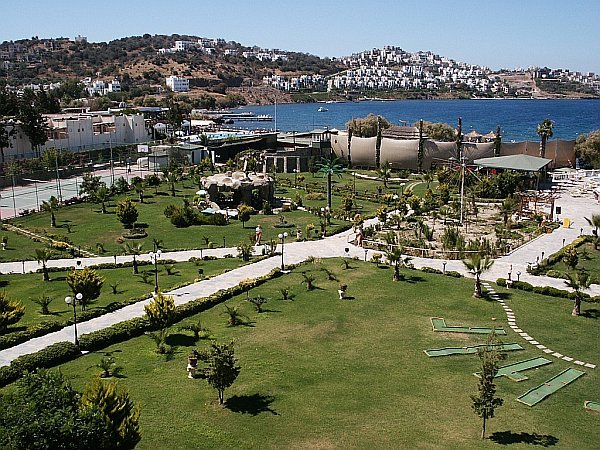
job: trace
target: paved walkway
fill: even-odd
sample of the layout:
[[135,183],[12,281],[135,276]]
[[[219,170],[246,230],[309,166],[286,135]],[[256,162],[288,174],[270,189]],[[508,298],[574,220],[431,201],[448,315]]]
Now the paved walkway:
[[[548,256],[561,248],[564,242],[569,243],[579,235],[580,228],[584,228],[584,233],[590,233],[590,228],[583,219],[584,215],[590,216],[599,208],[592,199],[570,197],[568,193],[555,203],[563,208],[563,217],[569,217],[574,222],[571,229],[560,229],[550,234],[542,236],[496,261],[492,269],[485,273],[481,278],[493,281],[500,277],[506,278],[510,269],[514,280],[517,276],[517,272],[521,272],[520,279],[535,285],[549,285],[564,289],[564,281],[559,279],[532,276],[526,273],[526,265],[533,262],[542,251]],[[221,275],[174,290],[166,293],[174,296],[176,305],[183,304],[200,297],[206,297],[220,290],[236,286],[241,280],[263,276],[281,264],[281,256],[275,256],[256,263],[244,266]],[[318,241],[285,243],[284,259],[286,264],[302,262],[310,256],[325,258],[346,256],[369,260],[374,252],[370,250],[366,252],[362,249],[348,243],[354,235],[350,230]],[[73,340],[74,333],[73,326],[68,326],[59,331],[26,342],[8,349],[0,351],[0,365],[6,365],[19,356],[38,351],[56,342]],[[80,334],[89,333],[144,314],[144,306],[150,302],[150,298],[145,300],[79,324],[78,329]],[[206,255],[221,257],[227,254],[237,254],[236,248],[223,248],[219,249],[183,251],[179,252],[165,252],[162,257],[179,261],[186,261],[193,256],[199,257]],[[19,273],[37,270],[40,266],[35,260],[26,262],[6,263],[0,264],[0,273]],[[413,258],[412,262],[416,268],[427,266],[442,270],[444,261],[422,258]],[[445,269],[457,271],[468,277],[472,276],[464,267],[461,261],[447,261]],[[61,259],[48,262],[49,267],[74,267],[75,259]],[[115,261],[115,257],[81,258],[84,265]],[[592,295],[600,295],[600,285],[594,285],[588,292]],[[116,256],[116,262],[131,261],[132,256]],[[149,260],[149,255],[140,255],[139,260]],[[370,219],[365,225],[375,223],[377,219]]]

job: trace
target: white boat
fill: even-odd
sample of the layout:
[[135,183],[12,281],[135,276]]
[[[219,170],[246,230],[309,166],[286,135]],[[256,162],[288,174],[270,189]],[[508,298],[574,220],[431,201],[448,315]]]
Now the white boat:
[[321,106],[322,107],[319,107],[317,111],[320,112],[325,112],[329,110],[325,107]]

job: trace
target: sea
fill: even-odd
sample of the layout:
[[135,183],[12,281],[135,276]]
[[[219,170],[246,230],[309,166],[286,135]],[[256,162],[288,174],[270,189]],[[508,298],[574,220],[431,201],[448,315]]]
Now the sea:
[[[241,107],[235,112],[250,111],[258,115],[272,115],[273,122],[236,122],[235,127],[246,129],[276,129],[280,131],[299,132],[326,127],[344,130],[347,122],[353,118],[359,118],[374,114],[383,116],[394,125],[412,125],[421,119],[432,122],[444,122],[456,127],[458,118],[462,118],[463,134],[475,130],[483,135],[500,127],[504,141],[538,140],[539,136],[535,133],[537,125],[548,117],[554,124],[554,139],[573,140],[580,134],[600,129],[600,100],[576,99],[473,99],[470,100],[403,100],[383,101],[375,100],[355,102],[331,103],[299,103]],[[327,111],[319,111],[320,107]]]

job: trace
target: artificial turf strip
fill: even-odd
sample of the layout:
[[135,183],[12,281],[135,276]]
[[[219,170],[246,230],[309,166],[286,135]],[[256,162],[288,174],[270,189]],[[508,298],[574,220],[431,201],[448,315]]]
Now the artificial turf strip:
[[554,377],[542,384],[536,387],[531,389],[517,398],[517,400],[529,406],[533,406],[558,390],[569,384],[585,374],[585,372],[576,369],[568,368],[558,374]]
[[600,403],[589,401],[585,401],[584,403],[584,407],[586,411],[588,411],[596,413],[600,413]]
[[424,350],[425,354],[430,357],[448,356],[453,355],[476,354],[478,351],[478,349],[488,348],[490,347],[500,351],[510,351],[523,350],[522,346],[516,343],[511,343],[507,344],[497,344],[493,345],[483,344],[474,346],[460,347],[449,347],[440,349],[436,349]]
[[[505,376],[513,381],[521,382],[528,379],[528,377],[520,372],[543,366],[552,363],[552,361],[542,357],[537,357],[522,361],[521,361],[505,366],[499,368],[495,378]],[[479,372],[473,374],[479,378]]]
[[442,332],[455,332],[459,333],[480,334],[490,334],[494,332],[499,335],[506,335],[506,331],[501,328],[475,327],[455,326],[447,326],[444,318],[430,318],[433,327],[433,331]]

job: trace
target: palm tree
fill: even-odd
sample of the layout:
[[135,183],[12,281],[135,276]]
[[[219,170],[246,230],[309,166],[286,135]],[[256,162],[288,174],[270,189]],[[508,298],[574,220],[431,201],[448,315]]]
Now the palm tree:
[[176,172],[172,171],[171,171],[166,174],[165,178],[168,183],[170,183],[171,195],[171,196],[175,196],[175,184],[179,179],[179,178]]
[[511,197],[507,197],[502,203],[499,208],[501,214],[503,218],[505,228],[510,217],[515,211],[517,207],[517,200]]
[[55,228],[56,226],[56,221],[55,212],[58,208],[58,201],[56,197],[52,196],[51,196],[48,201],[43,201],[41,206],[42,210],[50,213],[51,217],[51,227]]
[[536,132],[541,138],[540,147],[540,152],[539,156],[545,159],[546,141],[553,136],[553,122],[549,119],[545,119],[540,123],[539,123],[537,127]]
[[429,189],[430,187],[430,183],[434,180],[434,176],[432,172],[426,172],[422,177],[423,181],[426,182],[426,189]]
[[381,168],[377,170],[377,176],[383,180],[384,186],[387,190],[387,183],[390,178],[391,178],[392,172],[392,167],[389,161],[385,161],[381,167]]
[[138,274],[138,268],[136,256],[141,255],[143,246],[143,242],[139,243],[133,243],[127,242],[124,247],[124,253],[126,254],[133,255],[133,259],[132,263],[133,269],[133,274]]
[[588,289],[591,283],[588,272],[583,270],[579,270],[574,273],[563,273],[566,277],[565,284],[569,287],[573,289],[575,294],[574,299],[574,306],[572,312],[572,316],[580,316],[581,301],[583,296],[582,294],[584,290]]
[[493,264],[493,260],[487,256],[483,257],[479,254],[475,253],[477,254],[472,254],[469,258],[462,261],[466,268],[475,275],[476,280],[475,283],[475,288],[474,297],[478,298],[482,297],[481,281],[480,280],[481,274],[490,269]]
[[341,178],[343,173],[343,166],[339,162],[341,158],[337,157],[335,158],[322,158],[316,166],[317,168],[317,172],[323,175],[327,176],[327,205],[331,211],[332,180],[332,176],[335,175],[339,178]]
[[595,237],[594,242],[594,247],[597,251],[599,243],[598,235],[598,231],[600,227],[600,214],[592,214],[592,215],[591,219],[586,217],[585,219],[590,225],[594,227],[593,233]]
[[133,186],[140,200],[140,203],[144,203],[144,187],[141,181],[137,181]]
[[106,202],[109,200],[110,196],[110,190],[105,186],[107,185],[102,185],[95,191],[94,196],[101,204],[102,215],[107,213],[106,206]]
[[407,257],[402,254],[402,247],[395,247],[391,250],[389,250],[385,253],[387,261],[394,266],[394,272],[393,281],[400,281],[402,277],[399,270],[400,265],[406,266],[411,259],[410,257]]
[[46,281],[50,281],[48,270],[46,265],[47,261],[51,259],[53,255],[52,250],[44,248],[37,248],[34,255],[37,262],[42,264],[43,280]]

